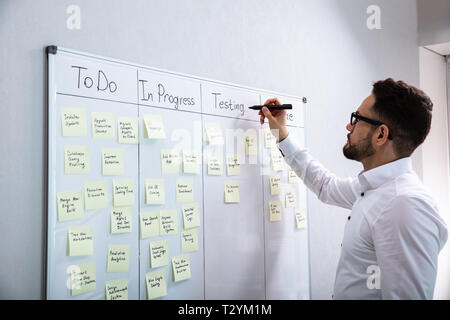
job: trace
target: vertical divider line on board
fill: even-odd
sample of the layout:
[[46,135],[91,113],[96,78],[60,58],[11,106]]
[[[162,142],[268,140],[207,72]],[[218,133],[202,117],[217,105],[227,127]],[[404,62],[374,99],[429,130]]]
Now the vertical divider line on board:
[[[141,188],[140,181],[140,152],[141,144],[139,141],[138,145],[138,181],[137,185],[138,199],[138,213],[137,211],[138,216],[138,220],[137,226],[138,230],[137,234],[138,242],[138,293],[139,301],[141,298],[141,276],[140,271],[141,267],[140,262],[140,257],[141,253],[140,248],[141,241],[140,240],[139,234],[140,222],[139,224],[140,218],[141,207],[140,196],[140,186]],[[139,92],[139,69],[136,69],[136,81],[137,97],[138,123],[138,127],[139,129],[140,119],[140,115]],[[140,140],[140,135],[138,131],[139,140]],[[143,130],[144,128],[140,129]]]
[[203,227],[202,225],[203,231],[203,264],[204,270],[203,268],[204,286],[204,300],[206,300],[206,267],[205,244],[205,203],[204,198],[205,200],[204,187],[204,168],[203,168],[205,164],[204,157],[204,145],[203,134],[204,130],[203,115],[203,108],[202,89],[202,85],[200,82],[200,103],[201,111],[200,109],[201,123],[201,135],[202,147],[201,151],[202,157],[202,198],[203,206],[202,204],[203,223]]
[[[259,145],[260,149],[259,151],[261,156],[260,170],[262,182],[263,209],[262,211],[263,217],[263,235],[264,269],[264,280],[265,298],[267,301],[267,284],[266,261],[266,230],[265,226],[266,216],[265,211],[266,205],[266,201],[264,182],[264,165],[263,161],[264,157],[263,151],[264,153],[264,140],[263,142],[264,136],[264,131],[262,139],[259,139],[260,141]],[[262,104],[261,95],[260,93],[259,95],[259,102],[260,106]],[[260,135],[262,127],[260,127]]]

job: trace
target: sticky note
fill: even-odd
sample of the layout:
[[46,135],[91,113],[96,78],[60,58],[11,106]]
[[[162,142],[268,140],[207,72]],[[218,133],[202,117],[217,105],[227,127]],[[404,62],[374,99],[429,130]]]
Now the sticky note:
[[84,108],[61,108],[62,133],[63,136],[86,136],[86,112]]
[[102,149],[102,175],[123,175],[124,171],[124,150],[122,149],[104,148],[106,149]]
[[165,174],[179,173],[180,162],[179,151],[176,149],[162,149],[160,152],[162,173]]
[[89,263],[76,265],[72,265],[68,267],[67,271],[70,275],[70,288],[71,296],[75,296],[96,290],[96,283],[95,262],[91,262]]
[[288,173],[288,183],[293,184],[298,183],[299,181],[299,179],[295,172],[293,170],[289,170]]
[[89,173],[89,146],[65,146],[64,151],[64,156],[65,174],[85,174]]
[[240,202],[239,193],[239,181],[233,180],[229,180],[224,182],[224,189],[225,203],[238,203]]
[[68,256],[78,256],[93,255],[93,230],[92,226],[77,226],[75,227],[70,227],[68,230]]
[[134,180],[130,179],[113,179],[113,201],[114,207],[129,206],[133,206],[134,202]]
[[267,149],[271,149],[276,147],[276,139],[275,137],[272,133],[269,127],[265,127],[264,130],[264,147]]
[[196,229],[185,230],[181,232],[181,244],[182,252],[193,252],[198,251],[198,228],[194,228]]
[[176,196],[177,202],[193,202],[194,200],[194,184],[193,179],[185,178],[181,178],[176,180]]
[[183,150],[182,155],[183,169],[183,173],[198,174],[200,173],[200,156],[198,151],[196,150]]
[[210,175],[222,175],[222,154],[221,154],[214,152],[208,152],[207,155],[207,174]]
[[129,257],[130,245],[118,244],[120,245],[109,245],[108,247],[107,268],[107,272],[128,272],[129,266]]
[[303,229],[307,227],[306,214],[306,213],[304,210],[296,209],[294,213],[295,221],[295,225],[297,229]]
[[178,212],[175,210],[161,210],[160,213],[160,219],[159,217],[160,226],[159,233],[161,236],[166,235],[174,235],[178,233]]
[[75,191],[57,192],[58,221],[65,221],[84,218],[83,217],[82,190]]
[[118,280],[105,281],[105,294],[106,300],[128,300],[128,279],[120,279]]
[[93,138],[98,139],[114,139],[115,137],[114,115],[110,112],[91,112],[92,134]]
[[283,171],[283,158],[279,151],[280,150],[273,150],[270,152],[271,158],[271,162],[272,170],[275,171]]
[[159,267],[163,266],[168,265],[169,261],[168,246],[168,240],[162,240],[160,241],[150,242],[149,249],[150,247],[150,267],[153,268]]
[[92,182],[85,182],[84,186],[84,190],[85,210],[93,210],[107,208],[108,206],[108,183],[105,181],[94,181]]
[[227,154],[226,157],[226,161],[227,175],[230,176],[236,175],[240,175],[240,163],[239,154]]
[[224,141],[221,128],[219,123],[205,123],[206,137],[207,143],[211,145],[223,145]]
[[120,207],[111,209],[110,224],[110,233],[115,234],[127,233],[132,232],[132,207]]
[[148,115],[144,115],[144,126],[145,130],[144,133],[144,137],[150,139],[165,139],[166,137],[165,131],[162,118],[161,115],[154,115],[146,114]]
[[172,271],[173,281],[176,282],[184,280],[191,278],[190,264],[190,260],[189,255],[180,255],[172,257]]
[[198,203],[193,203],[191,204],[187,204],[182,206],[183,225],[184,229],[188,229],[195,228],[200,226],[200,221],[199,208]]
[[245,155],[257,155],[258,144],[257,143],[257,137],[256,133],[247,133],[244,136]]
[[295,208],[296,206],[296,190],[294,189],[287,189],[285,193],[285,208]]
[[146,283],[147,299],[149,300],[165,296],[167,295],[166,276],[166,271],[165,269],[161,269],[153,272],[150,272],[146,273]]
[[162,179],[146,179],[145,189],[146,191],[146,204],[160,205],[165,203],[165,197],[164,180]]
[[281,219],[281,202],[277,200],[275,201],[269,201],[269,221],[273,222],[276,221],[280,221]]
[[272,195],[279,195],[281,190],[281,176],[279,175],[272,175],[269,177],[270,193]]
[[160,214],[159,211],[155,211],[151,212],[141,212],[140,215],[140,227],[141,239],[152,237],[159,236],[159,232],[160,226],[159,218]]
[[121,118],[118,118],[118,142],[124,144],[138,144],[139,140],[138,139],[139,128],[138,124],[139,124],[138,118],[123,117],[119,117]]

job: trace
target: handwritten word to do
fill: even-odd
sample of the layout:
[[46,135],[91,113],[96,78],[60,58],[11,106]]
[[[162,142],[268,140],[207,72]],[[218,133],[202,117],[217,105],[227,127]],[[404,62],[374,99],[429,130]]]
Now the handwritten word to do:
[[114,93],[117,89],[117,84],[113,81],[109,81],[109,80],[104,71],[100,70],[95,74],[89,73],[88,68],[80,66],[72,66],[72,68],[77,69],[78,74],[77,77],[77,88],[83,87],[88,89],[93,87],[94,83],[96,84],[97,91],[104,91],[108,90],[110,93]]

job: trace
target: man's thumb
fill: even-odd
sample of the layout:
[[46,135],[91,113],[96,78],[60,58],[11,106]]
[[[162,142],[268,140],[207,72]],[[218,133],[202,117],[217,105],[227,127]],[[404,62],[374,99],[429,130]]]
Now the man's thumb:
[[270,111],[267,107],[263,107],[262,110],[263,113],[265,117],[269,119],[270,120],[274,119],[273,118],[273,117]]

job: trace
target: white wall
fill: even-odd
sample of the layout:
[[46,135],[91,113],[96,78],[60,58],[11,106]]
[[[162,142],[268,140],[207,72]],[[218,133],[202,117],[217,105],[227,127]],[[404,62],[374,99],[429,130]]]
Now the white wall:
[[[420,48],[419,54],[420,68],[420,86],[430,97],[434,104],[431,128],[429,135],[421,147],[422,159],[422,174],[423,182],[430,190],[436,201],[441,215],[449,227],[450,225],[450,183],[449,168],[450,164],[449,157],[448,121],[446,73],[447,69],[445,58],[424,48]],[[436,282],[434,299],[450,299],[450,246],[448,242],[440,254],[438,266],[438,276]]]
[[450,42],[450,0],[417,0],[418,10],[419,45],[424,46]]

